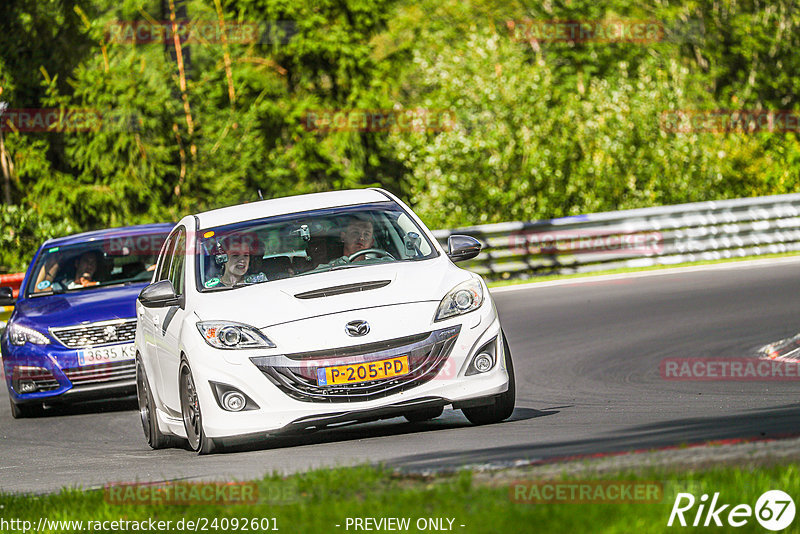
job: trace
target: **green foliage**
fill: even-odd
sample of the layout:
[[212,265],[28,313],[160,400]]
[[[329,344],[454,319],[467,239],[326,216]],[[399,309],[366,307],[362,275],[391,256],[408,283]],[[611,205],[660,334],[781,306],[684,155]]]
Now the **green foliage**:
[[[414,193],[410,200],[429,224],[439,227],[455,227],[479,223],[537,219],[656,205],[791,192],[798,189],[796,161],[800,151],[795,134],[673,133],[662,128],[661,115],[671,110],[724,109],[728,107],[710,99],[692,62],[680,54],[686,42],[661,42],[646,46],[630,43],[521,42],[505,31],[506,21],[474,27],[464,11],[478,12],[478,6],[460,2],[426,6],[423,10],[442,14],[421,30],[414,46],[405,50],[413,66],[405,81],[412,105],[451,109],[458,119],[451,132],[396,135],[399,156],[411,170]],[[578,2],[562,10],[530,14],[537,20],[598,20],[623,16],[636,19],[649,18],[622,7],[616,13]],[[396,28],[390,28],[397,36],[408,30],[408,18],[401,18]],[[665,15],[665,27],[679,28]],[[417,7],[406,13],[413,20]]]
[[25,262],[31,258],[20,258],[18,250],[35,251],[44,240],[63,235],[67,235],[76,231],[76,227],[65,221],[60,221],[42,217],[33,209],[16,206],[0,205],[0,249],[0,271],[15,272],[24,270],[27,266]]
[[[794,496],[800,488],[800,466],[795,462],[785,461],[771,466],[756,465],[756,460],[726,467],[710,465],[700,470],[679,470],[666,467],[646,467],[631,471],[612,471],[600,475],[575,463],[563,465],[573,473],[543,478],[540,470],[493,471],[490,478],[463,469],[459,474],[405,475],[384,468],[364,466],[318,469],[288,476],[271,475],[256,481],[258,502],[251,504],[209,502],[196,507],[169,503],[172,492],[137,491],[136,496],[153,494],[152,502],[141,504],[123,501],[122,507],[109,499],[110,490],[65,489],[56,494],[34,495],[0,493],[0,505],[11,521],[26,521],[34,527],[43,519],[56,532],[77,532],[102,529],[98,521],[124,532],[144,531],[148,521],[171,521],[168,530],[195,530],[185,525],[188,520],[215,530],[221,525],[239,530],[258,530],[259,521],[268,518],[275,521],[263,530],[302,532],[329,532],[335,529],[354,530],[353,518],[381,520],[392,518],[410,521],[407,528],[396,526],[397,531],[446,530],[471,534],[506,532],[547,532],[660,533],[668,531],[665,526],[679,493],[690,493],[699,501],[701,495],[719,493],[719,521],[726,526],[730,507],[742,503],[752,508],[766,489],[779,489]],[[640,492],[632,491],[633,498],[600,499],[594,488],[630,489],[633,485],[658,488],[657,494],[646,493],[657,502],[634,500]],[[535,481],[562,485],[550,502],[537,503],[528,484]],[[589,502],[573,501],[577,483],[592,490]],[[744,517],[743,532],[764,532],[754,516]],[[699,510],[697,504],[684,516],[689,523]],[[438,528],[424,525],[426,518],[439,522]],[[188,482],[202,489],[202,482]],[[160,487],[147,483],[150,489]],[[609,490],[606,495],[617,496]]]
[[[384,0],[310,1],[260,0],[178,1],[192,21],[256,24],[273,30],[251,43],[194,40],[181,46],[185,72],[179,73],[173,41],[136,44],[114,40],[110,24],[168,20],[167,3],[154,0],[73,0],[67,2],[11,0],[0,23],[0,98],[15,108],[85,109],[102,114],[102,126],[90,131],[3,132],[6,150],[15,166],[10,181],[12,203],[25,213],[79,230],[176,219],[191,212],[265,198],[325,190],[380,185],[402,196],[435,228],[545,218],[597,211],[798,191],[800,148],[796,133],[674,133],[662,128],[662,113],[676,110],[795,109],[800,19],[791,2],[667,1],[651,7],[629,0],[549,2],[534,5],[496,0]],[[530,40],[518,31],[524,20],[651,20],[664,26],[664,40],[644,43]],[[456,119],[446,131],[407,131],[398,127],[372,131],[321,131],[308,128],[308,112],[336,110],[445,110]],[[20,269],[34,250],[13,248],[5,252],[4,268]]]
[[[4,0],[0,20],[0,82],[13,81],[13,87],[3,85],[4,91],[0,99],[13,102],[14,108],[35,108],[42,95],[40,66],[55,75],[61,75],[63,89],[67,89],[66,78],[84,57],[93,53],[92,44],[83,33],[80,19],[74,7],[88,9],[92,0]],[[12,88],[15,94],[9,94]]]

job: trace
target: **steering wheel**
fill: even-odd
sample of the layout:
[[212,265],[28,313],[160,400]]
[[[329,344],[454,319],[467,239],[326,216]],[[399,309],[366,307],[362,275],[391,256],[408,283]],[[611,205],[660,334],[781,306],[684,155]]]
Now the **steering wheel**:
[[347,257],[348,264],[349,263],[353,262],[356,257],[369,253],[379,254],[383,257],[388,257],[394,260],[395,258],[389,253],[382,249],[374,248],[369,248],[367,249],[361,250],[354,253]]

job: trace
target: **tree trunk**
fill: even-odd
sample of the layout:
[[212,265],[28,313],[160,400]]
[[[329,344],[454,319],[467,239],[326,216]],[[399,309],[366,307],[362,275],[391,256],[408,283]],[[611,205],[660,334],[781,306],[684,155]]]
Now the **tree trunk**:
[[4,182],[3,191],[4,189],[4,201],[6,205],[11,205],[11,164],[5,149],[3,133],[0,129],[0,166],[2,170]]

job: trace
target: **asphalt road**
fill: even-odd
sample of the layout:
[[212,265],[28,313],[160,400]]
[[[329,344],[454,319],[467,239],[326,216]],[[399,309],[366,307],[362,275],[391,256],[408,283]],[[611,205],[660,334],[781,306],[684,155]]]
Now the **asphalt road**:
[[412,470],[444,469],[469,464],[504,465],[522,461],[667,446],[729,438],[780,437],[800,434],[799,381],[674,381],[662,379],[658,365],[665,358],[752,357],[760,346],[800,333],[800,260],[786,260],[758,266],[725,265],[706,270],[607,280],[578,281],[543,287],[519,286],[494,292],[514,357],[517,380],[517,408],[509,422],[481,427],[471,426],[460,412],[449,411],[434,421],[414,425],[398,418],[299,437],[278,439],[235,452],[200,457],[185,449],[153,451],[145,444],[134,401],[90,404],[35,419],[13,420],[8,410],[5,387],[0,395],[0,491],[51,491],[66,486],[96,487],[111,482],[210,478],[247,479],[274,471],[289,472],[324,466],[379,462]]

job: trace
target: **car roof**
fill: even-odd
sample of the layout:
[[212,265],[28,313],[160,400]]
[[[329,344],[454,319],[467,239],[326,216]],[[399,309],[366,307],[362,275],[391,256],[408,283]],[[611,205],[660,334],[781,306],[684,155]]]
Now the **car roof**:
[[196,214],[200,229],[215,227],[239,222],[319,209],[331,208],[370,203],[392,201],[381,189],[369,189],[347,190],[299,195],[295,196],[262,200],[208,211]]
[[155,223],[150,224],[95,230],[47,240],[43,246],[63,246],[113,238],[121,238],[162,232],[166,234],[175,226],[174,223]]

